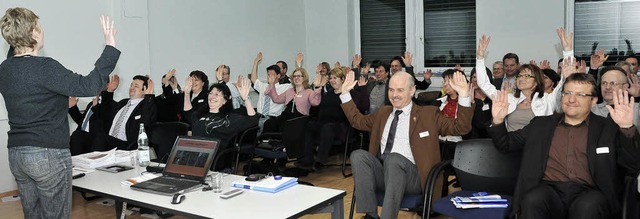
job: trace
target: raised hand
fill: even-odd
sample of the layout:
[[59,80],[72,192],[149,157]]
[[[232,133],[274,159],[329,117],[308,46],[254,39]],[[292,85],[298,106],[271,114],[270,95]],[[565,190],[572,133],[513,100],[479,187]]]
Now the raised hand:
[[71,97],[71,96],[69,97],[68,106],[69,108],[73,108],[72,107],[77,105],[79,98],[75,97]]
[[621,128],[628,128],[633,126],[634,104],[634,97],[629,97],[629,93],[620,89],[614,93],[613,98],[613,102],[614,108],[607,104],[606,106],[609,112],[609,114],[615,123]]
[[97,96],[92,99],[92,106],[96,106],[98,103],[100,99],[100,95]]
[[530,60],[529,64],[532,65],[537,66],[536,61],[534,60]]
[[586,62],[585,60],[581,60],[581,61],[576,64],[578,64],[577,67],[577,73],[586,73]]
[[567,34],[565,29],[564,28],[560,28],[556,30],[557,34],[560,39],[561,43],[562,46],[564,51],[569,51],[573,50],[573,46],[572,42],[573,36],[573,32]]
[[360,64],[362,60],[362,56],[357,54],[355,54],[352,60],[352,68],[359,68],[360,66]]
[[116,74],[117,75],[113,75],[113,76],[109,82],[108,81],[107,87],[107,91],[110,92],[114,92],[117,88],[119,84],[119,76]]
[[184,87],[185,94],[190,94],[192,90],[193,82],[193,77],[189,76],[188,75],[185,81],[185,89]]
[[341,67],[341,63],[338,61],[336,61],[334,65],[334,68],[340,68]]
[[569,57],[571,58],[565,58],[561,64],[560,62],[561,68],[561,73],[564,78],[566,78],[575,73],[577,73],[577,62],[576,62],[574,57]]
[[410,52],[406,51],[405,51],[403,55],[402,59],[406,67],[410,67],[412,66],[413,56]]
[[508,112],[508,108],[509,104],[508,99],[508,94],[506,90],[498,90],[495,96],[493,96],[492,101],[492,106],[491,110],[492,114],[492,123],[495,124],[500,124],[504,122],[504,118],[505,118]]
[[355,73],[352,71],[351,71],[346,74],[345,80],[342,85],[341,90],[342,93],[347,93],[351,91],[355,86],[357,83],[357,81],[355,79]]
[[453,89],[457,92],[459,97],[468,97],[469,95],[469,85],[467,81],[465,76],[460,71],[456,71],[453,75],[452,80],[448,80],[450,81],[448,82],[452,89]]
[[590,64],[590,69],[597,69],[601,67],[608,58],[610,56],[606,55],[605,54],[604,49],[600,48],[595,54],[591,55]]
[[244,100],[246,100],[249,98],[249,94],[251,87],[250,80],[246,79],[242,76],[239,76],[238,78],[237,85],[240,97]]
[[304,54],[301,52],[299,52],[296,56],[296,62],[295,60],[296,66],[297,67],[302,67],[302,63],[304,59]]
[[150,76],[148,75],[145,76],[148,78],[147,83],[148,84],[146,89],[144,91],[145,94],[154,94],[154,83]]
[[546,60],[544,60],[540,62],[540,66],[538,66],[542,69],[551,69],[550,63],[549,61],[545,59]]
[[317,68],[315,76],[313,83],[311,84],[316,87],[321,86],[322,86],[321,81],[322,83],[322,76],[320,71],[321,67],[322,66],[318,66],[318,70]]
[[165,86],[169,85],[170,81],[170,79],[174,76],[176,71],[175,69],[172,69],[168,71],[162,79],[161,83]]
[[432,73],[433,74],[431,69],[427,69],[424,73],[424,80],[428,80],[432,77]]
[[365,66],[362,70],[362,71],[364,74],[368,74],[370,70],[371,66],[371,64],[367,62]]
[[488,37],[484,35],[480,38],[477,52],[477,59],[484,59],[486,54],[486,50],[490,42],[491,38],[490,36]]
[[627,76],[629,84],[628,92],[630,96],[636,97],[640,96],[640,80],[636,74],[627,74]]
[[254,63],[258,63],[262,61],[263,56],[262,52],[259,52],[256,56],[255,60],[254,58]]
[[367,80],[364,74],[362,75],[360,75],[360,76],[357,83],[358,86],[366,86],[367,84]]
[[116,43],[115,36],[117,33],[117,31],[114,25],[114,21],[110,20],[110,18],[111,17],[102,15],[100,18],[100,20],[105,40],[105,44],[110,46],[115,47]]
[[218,66],[216,70],[216,79],[219,81],[221,81],[223,77],[223,73],[225,65],[223,64],[222,64]]

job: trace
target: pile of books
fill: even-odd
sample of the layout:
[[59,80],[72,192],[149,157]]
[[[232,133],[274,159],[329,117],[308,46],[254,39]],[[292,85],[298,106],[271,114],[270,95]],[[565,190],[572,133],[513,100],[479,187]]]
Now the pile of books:
[[458,196],[451,198],[451,200],[456,208],[462,209],[477,208],[508,208],[508,200],[503,198],[499,195],[484,195],[486,196],[463,197]]

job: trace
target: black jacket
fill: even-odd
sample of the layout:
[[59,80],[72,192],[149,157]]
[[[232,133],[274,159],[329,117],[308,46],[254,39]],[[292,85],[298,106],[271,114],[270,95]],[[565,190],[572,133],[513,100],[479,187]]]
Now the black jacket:
[[[619,131],[619,126],[610,119],[598,116],[592,113],[589,115],[588,128],[587,158],[591,176],[597,188],[606,196],[610,208],[614,214],[620,213],[621,197],[623,189],[623,177],[626,171],[633,169],[637,170],[639,161],[637,157],[640,152],[640,137],[634,125],[635,134],[629,138]],[[507,133],[504,123],[489,128],[488,131],[492,138],[497,149],[503,152],[522,151],[522,159],[518,178],[509,216],[514,217],[519,210],[522,196],[541,182],[549,156],[549,151],[555,128],[564,116],[564,114],[558,114],[550,116],[536,117],[529,124],[520,130]],[[609,153],[596,154],[596,148],[604,148],[609,148]]]

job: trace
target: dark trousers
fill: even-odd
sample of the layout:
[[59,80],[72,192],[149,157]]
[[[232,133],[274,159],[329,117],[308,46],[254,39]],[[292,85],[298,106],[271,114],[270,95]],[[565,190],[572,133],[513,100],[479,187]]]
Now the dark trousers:
[[75,156],[75,155],[87,153],[95,151],[104,151],[108,150],[107,145],[106,134],[99,134],[91,133],[79,130],[75,130],[70,137],[70,150],[71,156]]
[[578,183],[568,182],[552,182],[544,181],[529,191],[522,197],[521,208],[521,214],[519,218],[527,219],[542,218],[566,218],[570,219],[577,218],[583,219],[590,218],[610,218],[611,214],[606,198],[602,192],[590,186]]
[[[313,165],[315,161],[326,165],[329,154],[334,143],[344,143],[347,130],[346,124],[340,123],[331,123],[313,122],[309,122],[307,126],[306,135],[305,153],[302,162],[306,165]],[[314,159],[314,150],[316,145],[318,145],[316,159]]]

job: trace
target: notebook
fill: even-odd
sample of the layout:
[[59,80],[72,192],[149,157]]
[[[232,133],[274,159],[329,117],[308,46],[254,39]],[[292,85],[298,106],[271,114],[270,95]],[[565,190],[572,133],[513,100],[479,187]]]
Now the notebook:
[[205,183],[205,178],[214,159],[220,143],[219,139],[185,136],[179,136],[174,143],[173,147],[168,159],[162,176],[136,184],[131,186],[131,189],[164,195],[171,195],[195,188]]

